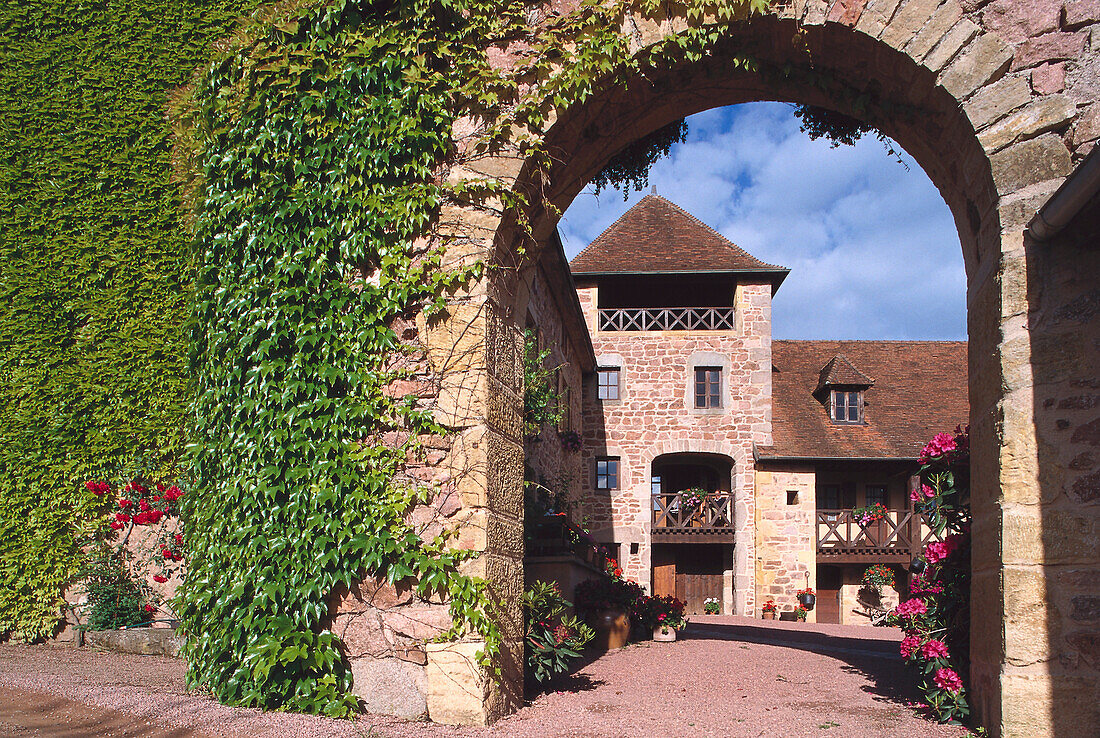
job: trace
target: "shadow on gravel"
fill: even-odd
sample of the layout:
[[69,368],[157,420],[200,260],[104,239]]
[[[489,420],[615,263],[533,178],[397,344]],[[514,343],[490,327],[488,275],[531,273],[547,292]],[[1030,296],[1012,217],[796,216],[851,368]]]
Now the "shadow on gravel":
[[542,694],[557,692],[577,693],[594,690],[606,684],[605,680],[593,679],[588,675],[579,673],[583,669],[604,655],[604,652],[586,650],[581,658],[573,663],[571,669],[568,673],[556,676],[543,685],[529,683],[525,684],[525,700],[530,701]]
[[822,653],[845,663],[840,668],[844,671],[865,676],[873,685],[861,688],[879,701],[903,704],[919,698],[915,676],[905,667],[898,651],[897,641],[834,635],[819,632],[735,624],[692,623],[677,638],[684,640],[712,640],[762,644]]

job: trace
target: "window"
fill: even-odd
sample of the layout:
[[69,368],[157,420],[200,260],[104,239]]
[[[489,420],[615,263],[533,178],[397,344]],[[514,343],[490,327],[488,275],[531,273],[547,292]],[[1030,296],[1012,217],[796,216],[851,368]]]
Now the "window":
[[600,400],[616,400],[620,399],[620,367],[608,367],[597,369],[597,398]]
[[862,391],[833,390],[831,394],[831,415],[834,422],[841,423],[862,423]]
[[721,370],[717,367],[696,367],[695,374],[694,396],[696,408],[716,408],[721,407]]
[[840,489],[839,485],[824,485],[819,489],[818,500],[818,507],[827,510],[836,510],[842,508]]
[[619,457],[601,457],[596,459],[596,489],[619,489]]
[[799,496],[797,490],[788,490],[786,493],[786,503],[788,506],[799,505]]
[[868,506],[880,503],[885,507],[887,502],[887,487],[884,485],[867,485],[865,489],[865,504]]

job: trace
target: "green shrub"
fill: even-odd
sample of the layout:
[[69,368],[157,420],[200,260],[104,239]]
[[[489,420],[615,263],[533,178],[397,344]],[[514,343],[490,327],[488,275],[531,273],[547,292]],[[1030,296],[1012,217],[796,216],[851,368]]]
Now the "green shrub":
[[581,650],[594,636],[592,629],[572,615],[565,614],[572,604],[564,599],[557,584],[538,581],[524,593],[525,627],[525,652],[526,676],[540,684],[546,682],[554,676],[568,671],[570,663],[581,656]]
[[83,627],[93,631],[122,628],[148,622],[155,608],[149,602],[152,593],[143,585],[134,580],[127,568],[124,554],[116,551],[106,544],[100,544],[93,552],[82,571],[82,581],[86,589],[88,602],[87,620]]

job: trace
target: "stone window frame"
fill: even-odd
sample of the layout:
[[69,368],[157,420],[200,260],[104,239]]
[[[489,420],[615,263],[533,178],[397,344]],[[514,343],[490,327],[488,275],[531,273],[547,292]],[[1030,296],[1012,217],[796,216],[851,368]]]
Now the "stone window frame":
[[[612,491],[622,489],[622,476],[623,472],[621,456],[597,456],[594,461],[594,478],[593,487],[595,491],[604,490]],[[608,471],[601,475],[614,480],[614,485],[599,486],[601,477],[600,468],[601,463],[607,464],[613,462],[614,464],[614,474],[613,475]]]
[[[593,386],[593,397],[596,403],[604,405],[613,405],[622,403],[625,399],[627,386],[627,373],[625,363],[622,356],[618,354],[606,354],[597,356],[595,376]],[[599,394],[599,374],[600,370],[618,370],[618,399],[600,399]]]
[[[684,385],[684,406],[688,412],[694,415],[722,415],[729,414],[732,403],[731,388],[731,380],[732,364],[729,355],[710,351],[700,351],[691,354],[685,368]],[[718,368],[720,376],[719,407],[695,407],[695,375],[696,369]]]

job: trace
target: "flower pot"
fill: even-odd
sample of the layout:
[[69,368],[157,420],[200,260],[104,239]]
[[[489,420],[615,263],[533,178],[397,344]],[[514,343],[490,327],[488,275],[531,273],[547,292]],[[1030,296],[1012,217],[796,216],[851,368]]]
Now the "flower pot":
[[799,604],[807,611],[813,610],[816,602],[816,596],[813,594],[803,594],[798,596]]
[[589,618],[589,623],[595,633],[592,644],[595,648],[605,650],[619,649],[629,642],[630,624],[630,618],[624,609],[614,609],[600,610]]
[[672,642],[676,640],[677,633],[674,628],[663,626],[658,626],[653,629],[653,640],[657,642]]
[[762,613],[762,618],[769,620],[776,620],[776,614],[774,610],[770,611],[766,611]]

